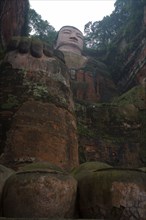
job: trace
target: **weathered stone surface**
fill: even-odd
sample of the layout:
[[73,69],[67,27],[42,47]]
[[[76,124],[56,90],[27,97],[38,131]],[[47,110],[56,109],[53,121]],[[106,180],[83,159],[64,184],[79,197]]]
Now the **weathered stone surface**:
[[[63,51],[66,64],[70,70],[71,86],[72,92],[73,90],[74,98],[75,100],[84,101],[91,103],[93,103],[107,101],[111,100],[116,94],[116,88],[113,82],[108,75],[107,67],[102,63],[98,61],[93,60],[92,63],[87,57],[69,52],[70,51]],[[72,75],[72,71],[75,71],[74,76]]]
[[72,80],[71,85],[72,90],[74,95],[74,98],[81,101],[94,102],[98,102],[100,100],[100,96],[97,92],[95,84],[92,73],[83,71],[84,70],[78,70],[76,74],[76,80]]
[[24,103],[20,109],[16,112],[12,122],[11,129],[7,136],[6,146],[4,154],[5,154],[5,159],[8,163],[19,164],[19,165],[31,162],[38,161],[48,161],[58,165],[64,168],[68,169],[77,165],[78,163],[78,154],[75,119],[73,115],[66,110],[55,106],[54,104],[48,103],[40,103],[42,102],[32,100]]
[[85,101],[90,103],[105,102],[107,101],[108,103],[116,94],[116,89],[114,84],[110,78],[106,76],[102,76],[102,75],[100,72],[100,70],[95,73],[94,71],[90,71],[78,70],[76,72],[75,80],[72,80],[71,82],[71,86],[74,96],[75,100],[81,101]]
[[38,60],[30,55],[31,54],[26,54],[22,55],[18,53],[14,52],[9,52],[8,57],[7,56],[5,61],[10,63],[12,65],[13,69],[17,69],[21,70],[17,73],[23,77],[23,87],[28,87],[28,89],[27,93],[28,93],[38,100],[39,99],[45,101],[50,101],[54,102],[59,105],[59,102],[62,107],[66,108],[70,111],[73,111],[73,105],[72,94],[70,90],[69,78],[66,67],[62,62],[53,57],[50,58],[44,57]]
[[[0,111],[2,135],[1,140],[4,151],[4,155],[1,161],[9,166],[24,164],[28,162],[47,160],[54,163],[64,168],[69,169],[78,165],[78,145],[76,129],[76,120],[74,114],[74,107],[67,68],[64,63],[55,57],[46,57],[43,53],[41,58],[36,58],[30,53],[20,53],[16,50],[7,53],[2,66],[1,78],[2,82],[1,93],[1,100]],[[9,117],[5,118],[5,113],[9,111],[10,112]]]
[[98,171],[99,170],[111,168],[113,166],[108,165],[108,164],[96,161],[92,162],[94,161],[90,162],[87,162],[80,164],[80,166],[76,168],[74,168],[71,172],[72,175],[78,180],[84,176],[88,175],[87,174],[87,173],[94,172]]
[[65,173],[58,168],[50,168],[50,164],[42,164],[33,165],[33,169],[32,167],[28,167],[24,168],[28,171],[18,172],[10,177],[7,181],[4,188],[3,199],[3,216],[6,217],[17,218],[15,217],[22,218],[35,218],[33,217],[40,218],[73,218],[74,216],[76,195],[77,183],[75,179],[69,175]]
[[[94,140],[93,138],[87,139],[89,138],[81,138],[80,141],[80,146],[81,144],[83,150],[84,162],[87,161],[99,161],[106,162],[113,166],[124,167],[138,167],[142,165],[143,163],[141,160],[142,155],[141,154],[141,148],[142,148],[139,143],[135,142],[134,137],[133,140],[128,140],[128,138],[124,140],[122,136],[120,140],[120,138],[118,137],[108,137],[99,139],[94,137]],[[145,155],[142,156],[145,157]]]
[[2,202],[2,198],[3,188],[7,179],[13,174],[14,174],[14,171],[13,170],[6,167],[2,165],[0,165],[0,217],[2,213],[2,209],[1,211],[2,207],[1,206]]
[[19,171],[22,172],[20,171],[24,172],[37,170],[38,171],[46,171],[52,173],[50,172],[55,172],[67,174],[67,172],[63,169],[58,166],[55,165],[55,164],[48,162],[42,162],[44,161],[40,162],[31,163],[20,168]]
[[37,58],[41,58],[43,54],[43,47],[42,43],[38,41],[39,42],[37,42],[33,40],[32,41],[31,48],[31,52],[32,56],[36,57]]
[[81,218],[94,218],[115,219],[119,219],[123,220],[128,219],[139,219],[144,220],[146,215],[146,188],[145,184],[146,178],[146,173],[136,170],[129,170],[109,168],[107,169],[89,173],[81,178],[78,185],[79,189],[79,207]]
[[19,52],[23,54],[24,53],[28,53],[30,48],[31,43],[31,39],[26,38],[28,37],[24,38],[25,37],[21,38],[19,45]]
[[7,45],[10,40],[13,36],[20,36],[25,34],[27,26],[27,17],[29,5],[29,1],[28,0],[22,1],[24,0],[18,0],[10,1],[12,0],[9,0],[5,1],[1,1],[0,4],[0,10],[1,24],[0,22],[1,30],[1,34],[0,45],[2,44],[3,46]]
[[77,54],[81,55],[81,53],[83,49],[83,35],[81,31],[75,27],[71,26],[63,26],[59,31],[58,33],[55,47],[56,49],[64,52],[68,51],[74,53],[72,54]]
[[79,69],[85,66],[86,62],[87,62],[87,58],[84,56],[74,53],[73,53],[69,51],[63,51],[64,57],[66,64],[70,70],[70,68],[72,68]]
[[78,124],[79,142],[79,146],[81,150],[84,161],[94,161],[98,160],[117,166],[135,167],[144,166],[145,162],[145,135],[144,135],[146,126],[145,113],[146,106],[145,105],[145,89],[142,85],[134,88],[113,101],[112,103],[108,104],[105,103],[85,105],[77,104],[76,107],[76,112]]
[[83,35],[80,30],[74,27],[70,26],[63,26],[59,31],[58,36],[56,42],[56,48],[61,51],[63,52],[65,62],[70,71],[71,84],[71,88],[73,92],[74,98],[76,100],[80,101],[84,101],[92,103],[92,102],[107,101],[111,100],[114,95],[115,97],[116,91],[116,89],[114,84],[112,80],[110,79],[107,67],[104,63],[97,60],[91,57],[82,54],[83,50]]

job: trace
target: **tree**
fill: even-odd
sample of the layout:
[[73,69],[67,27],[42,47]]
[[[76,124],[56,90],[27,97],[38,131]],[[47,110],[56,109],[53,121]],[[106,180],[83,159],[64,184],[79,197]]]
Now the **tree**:
[[104,17],[102,21],[88,22],[85,26],[85,39],[86,45],[87,47],[99,50],[108,49],[109,46],[114,39],[122,34],[124,36],[125,34],[126,39],[129,40],[136,34],[140,31],[142,24],[143,14],[143,10],[145,4],[146,6],[146,0],[117,0],[115,3],[115,9],[110,16],[108,16]]
[[100,59],[106,63],[111,73],[113,79],[117,82],[122,75],[127,73],[127,69],[123,74],[123,68],[124,64],[131,53],[140,45],[141,41],[141,36],[143,36],[145,32],[144,31],[143,21],[144,13],[144,8],[146,5],[146,0],[116,0],[115,5],[115,9],[110,16],[105,16],[102,21],[88,22],[85,26],[85,46],[96,51],[96,58]]
[[30,9],[29,12],[29,34],[33,36],[34,37],[46,42],[51,46],[53,46],[54,41],[57,35],[57,32],[56,32],[54,27],[49,24],[47,20],[43,20],[41,16],[41,15],[38,14],[34,9]]

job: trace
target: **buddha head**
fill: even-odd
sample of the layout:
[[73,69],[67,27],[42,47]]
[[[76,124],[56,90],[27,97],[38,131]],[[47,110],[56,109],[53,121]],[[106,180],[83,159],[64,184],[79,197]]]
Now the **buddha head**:
[[83,36],[82,32],[78,29],[72,26],[63,26],[59,31],[56,42],[56,48],[57,50],[73,52],[78,54],[82,54],[81,53],[83,49]]

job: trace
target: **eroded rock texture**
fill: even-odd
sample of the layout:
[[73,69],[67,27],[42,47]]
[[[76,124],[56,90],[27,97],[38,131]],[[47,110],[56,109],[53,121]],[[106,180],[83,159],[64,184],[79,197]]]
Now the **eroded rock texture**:
[[10,40],[13,36],[18,36],[25,35],[27,30],[27,18],[28,14],[29,2],[28,0],[13,0],[15,1],[7,0],[2,0],[0,3],[0,45],[5,46],[7,45]]
[[13,173],[14,175],[14,171],[13,170],[6,167],[2,165],[0,165],[0,216],[2,216],[2,199],[3,189],[6,181]]
[[109,75],[109,73],[106,65],[101,62],[91,58],[80,55],[67,51],[63,51],[64,55],[65,62],[69,69],[69,73],[71,82],[71,88],[73,92],[74,100],[77,101],[93,103],[106,101],[109,102],[116,95],[117,91],[116,92],[116,87]]
[[33,217],[42,218],[73,218],[75,211],[75,203],[76,197],[77,183],[75,179],[71,176],[66,173],[59,168],[47,163],[35,163],[30,166],[26,166],[22,172],[18,172],[10,177],[7,181],[4,188],[3,199],[3,216],[5,217],[22,218],[20,217],[27,218],[35,218]]
[[1,83],[2,81],[1,92],[2,96],[1,103],[1,110],[0,114],[2,123],[1,125],[2,135],[1,139],[2,147],[1,152],[4,148],[4,153],[2,161],[10,165],[30,163],[36,161],[47,161],[52,162],[66,169],[69,169],[78,165],[78,145],[76,131],[76,120],[74,114],[74,108],[67,69],[64,63],[56,57],[49,54],[45,57],[44,52],[44,45],[40,42],[25,41],[25,49],[27,44],[29,49],[23,53],[20,49],[22,46],[21,41],[16,43],[15,50],[8,52],[1,66]]
[[94,161],[99,160],[116,166],[137,167],[145,165],[145,126],[145,113],[146,109],[145,102],[145,86],[137,86],[113,101],[109,104],[101,103],[100,104],[86,105],[76,104],[76,110],[78,121],[78,126],[80,150],[80,156],[81,161]]
[[139,219],[144,220],[146,215],[146,199],[145,201],[146,195],[146,189],[145,185],[146,177],[146,173],[135,170],[107,168],[108,169],[103,169],[86,173],[86,176],[81,173],[80,178],[78,172],[78,177],[79,185],[78,183],[79,191],[79,210],[81,218],[89,218],[118,219],[124,220],[127,219]]

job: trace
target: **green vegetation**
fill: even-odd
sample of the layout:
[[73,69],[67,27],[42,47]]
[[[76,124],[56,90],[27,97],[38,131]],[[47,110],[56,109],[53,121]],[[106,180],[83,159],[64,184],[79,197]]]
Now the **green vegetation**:
[[85,51],[90,54],[97,58],[106,63],[112,76],[113,80],[117,82],[123,73],[123,70],[124,62],[126,62],[129,55],[138,48],[142,40],[142,37],[145,37],[146,32],[143,23],[144,12],[144,8],[146,5],[146,0],[136,0],[132,1],[122,0],[117,0],[115,3],[115,9],[110,16],[105,16],[102,21],[88,22],[85,26]]
[[33,86],[33,96],[37,99],[41,99],[39,98],[45,97],[43,98],[47,97],[48,93],[48,91],[47,87],[43,85],[39,85],[35,83]]
[[132,104],[138,108],[144,107],[145,103],[145,88],[142,86],[136,86],[134,87],[127,92],[123,94],[117,98],[116,97],[113,101],[113,104],[115,104],[119,106],[123,106],[128,104]]
[[54,28],[54,27],[49,24],[47,20],[44,21],[41,16],[42,15],[40,15],[33,9],[29,9],[29,34],[34,37],[41,40],[46,42],[51,46],[53,47],[54,41],[57,35],[57,33]]
[[16,96],[9,94],[6,102],[1,105],[1,109],[7,109],[8,110],[18,106],[19,105],[19,101],[18,101]]
[[77,127],[78,133],[80,136],[84,136],[88,138],[96,138],[97,133],[96,135],[96,131],[93,130],[88,128],[87,126],[81,123],[78,123]]
[[143,17],[144,5],[146,5],[146,1],[145,0],[133,1],[121,0],[117,0],[115,3],[115,9],[110,16],[108,16],[104,17],[102,21],[88,22],[85,26],[85,31],[86,35],[85,36],[86,45],[87,47],[96,49],[101,50],[107,50],[115,40],[115,37],[120,37],[121,35],[126,37],[126,39],[130,41],[133,36],[138,33],[141,29],[142,21]]
[[59,167],[55,165],[48,162],[37,162],[24,166],[25,167],[21,168],[21,171],[27,172],[28,171],[32,171],[36,172],[34,171],[40,171],[38,170],[43,171],[45,172],[46,171],[51,172],[64,173],[65,175],[65,171]]
[[81,91],[79,90],[83,91],[84,94],[86,94],[88,87],[88,83],[86,82],[81,82],[72,80],[71,83],[71,90],[72,90],[74,95],[78,92],[76,91]]
[[88,175],[89,173],[93,173],[99,170],[108,169],[108,168],[112,168],[113,167],[108,164],[102,162],[96,161],[91,161],[93,162],[89,161],[91,162],[86,162],[81,164],[79,167],[75,168],[71,171],[71,173],[77,180],[83,177],[84,176]]
[[[52,94],[49,90],[48,86],[44,83],[39,83],[31,81],[28,79],[27,78],[26,73],[28,73],[24,70],[22,70],[21,73],[25,75],[24,76],[23,86],[27,88],[27,94],[28,94],[34,98],[36,100],[44,102],[48,102],[53,103],[57,106],[58,106],[62,107],[66,109],[68,106],[68,104],[66,98],[61,96],[60,94],[60,96],[56,93],[57,94]],[[40,73],[41,75],[41,72]]]

